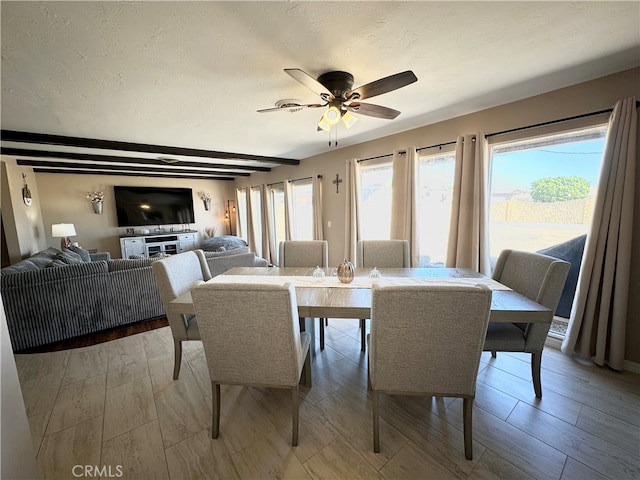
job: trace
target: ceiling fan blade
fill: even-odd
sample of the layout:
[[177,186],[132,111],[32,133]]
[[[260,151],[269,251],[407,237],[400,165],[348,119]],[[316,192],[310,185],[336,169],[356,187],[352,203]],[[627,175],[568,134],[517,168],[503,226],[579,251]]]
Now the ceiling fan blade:
[[417,81],[417,78],[413,72],[410,70],[403,72],[380,79],[359,87],[351,91],[346,97],[356,100],[370,98],[376,96],[401,88]]
[[297,81],[327,101],[333,100],[334,96],[325,86],[320,83],[315,79],[303,71],[299,69],[284,69],[284,71]]
[[287,104],[277,107],[257,110],[258,113],[265,113],[279,111],[285,111],[294,112],[302,109],[309,108],[319,108],[327,105],[325,104]]
[[353,102],[346,108],[349,110],[363,115],[375,117],[385,119],[394,119],[402,112],[386,107],[372,104]]

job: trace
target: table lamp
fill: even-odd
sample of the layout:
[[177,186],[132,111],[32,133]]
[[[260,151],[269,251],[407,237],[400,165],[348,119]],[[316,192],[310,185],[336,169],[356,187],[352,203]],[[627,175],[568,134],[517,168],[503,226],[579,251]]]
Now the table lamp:
[[56,238],[61,236],[61,249],[67,249],[72,246],[71,239],[68,237],[76,235],[76,231],[74,225],[70,224],[61,223],[59,224],[52,224],[52,237]]

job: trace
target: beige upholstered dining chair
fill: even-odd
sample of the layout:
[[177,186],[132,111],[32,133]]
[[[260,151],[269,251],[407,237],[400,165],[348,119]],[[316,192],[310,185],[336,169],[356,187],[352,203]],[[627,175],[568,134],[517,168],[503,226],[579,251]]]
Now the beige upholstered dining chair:
[[406,240],[361,240],[357,242],[356,263],[356,267],[369,268],[410,268],[409,242]]
[[[356,267],[365,268],[410,268],[409,242],[406,240],[360,240],[357,242],[356,261]],[[365,352],[366,343],[365,339],[366,333],[366,319],[360,319],[361,339],[361,351]]]
[[201,340],[195,315],[168,314],[168,304],[177,297],[187,292],[195,285],[211,278],[206,259],[202,250],[194,250],[167,257],[152,263],[152,269],[171,330],[174,341],[174,365],[173,380],[177,379],[181,368],[182,350],[182,341]]
[[265,284],[241,284],[207,283],[198,286],[191,291],[198,321],[212,386],[212,403],[213,407],[212,438],[218,438],[220,423],[220,384],[228,384],[292,389],[292,445],[296,446],[298,442],[299,384],[304,370],[306,387],[311,387],[310,335],[300,330],[295,289],[291,282],[283,285]]
[[388,286],[372,285],[371,332],[369,336],[369,381],[373,396],[373,428],[374,452],[380,452],[379,429],[379,394],[427,395],[463,398],[463,422],[465,457],[472,460],[472,413],[478,369],[491,308],[491,291],[484,285],[470,286],[419,285],[403,286]]
[[[311,240],[309,241],[282,241],[279,245],[279,254],[278,261],[280,267],[328,267],[328,242],[325,240]],[[320,318],[319,323],[320,349],[324,351],[325,341],[325,325],[329,320]]]
[[[542,254],[511,250],[503,250],[498,258],[492,278],[542,305],[555,312],[559,302],[570,266],[570,263]],[[496,357],[496,351],[521,352],[531,353],[531,370],[535,394],[537,398],[542,398],[541,377],[541,356],[551,323],[491,323],[488,328],[483,351],[491,351],[492,357]]]

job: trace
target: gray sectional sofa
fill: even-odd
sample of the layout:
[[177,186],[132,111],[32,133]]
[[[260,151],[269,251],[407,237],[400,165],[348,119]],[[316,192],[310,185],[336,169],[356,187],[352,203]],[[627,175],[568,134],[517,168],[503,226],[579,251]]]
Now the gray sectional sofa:
[[[0,270],[0,287],[13,349],[19,351],[135,322],[164,316],[164,311],[151,266],[156,259],[122,260],[112,260],[106,255],[83,259],[71,252],[50,248],[23,261]],[[216,275],[236,266],[266,266],[267,262],[242,248],[220,252],[205,252],[212,275]]]

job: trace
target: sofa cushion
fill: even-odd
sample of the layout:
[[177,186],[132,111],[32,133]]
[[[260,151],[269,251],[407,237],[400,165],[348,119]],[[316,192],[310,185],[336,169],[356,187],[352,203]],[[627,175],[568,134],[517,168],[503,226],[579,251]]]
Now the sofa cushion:
[[119,271],[150,266],[156,259],[145,259],[115,259],[107,261],[108,269],[109,272]]
[[[67,279],[108,273],[107,262],[101,261],[99,262],[82,262],[72,265],[65,265],[64,268],[44,268],[36,270],[20,272],[12,275],[5,275],[2,279],[2,290],[17,286],[32,285],[36,288],[43,283],[52,281],[61,285]],[[74,295],[79,294],[74,291]]]
[[[68,265],[72,264],[60,259],[56,258],[49,263],[44,267],[45,269],[70,266]],[[80,263],[84,263],[82,262],[77,262]]]
[[48,249],[38,252],[30,257],[15,264],[4,268],[0,270],[0,274],[4,275],[22,272],[38,270],[45,268],[62,252],[58,249],[51,247]]
[[206,258],[214,258],[224,256],[236,255],[241,254],[249,253],[249,246],[239,247],[227,250],[215,251],[205,251],[204,253]]
[[205,251],[214,252],[224,251],[248,246],[247,242],[243,239],[235,236],[226,235],[224,236],[214,237],[206,239],[201,242],[200,248]]
[[90,255],[89,252],[82,248],[78,246],[73,246],[73,245],[67,249],[79,255],[82,261],[86,262],[90,262],[92,260]]

